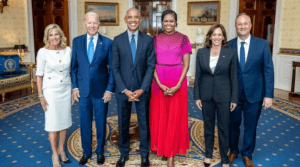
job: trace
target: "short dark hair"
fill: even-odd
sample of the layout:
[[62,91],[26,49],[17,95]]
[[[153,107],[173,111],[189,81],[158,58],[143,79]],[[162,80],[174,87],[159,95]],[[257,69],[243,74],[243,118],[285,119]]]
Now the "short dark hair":
[[205,47],[210,48],[212,46],[212,42],[211,42],[210,38],[213,33],[215,29],[220,28],[222,30],[222,34],[224,37],[224,39],[222,41],[222,46],[227,48],[228,46],[227,38],[227,34],[225,29],[223,25],[221,24],[214,24],[216,25],[212,25],[206,35],[206,39],[204,45],[205,43]]
[[239,18],[237,17],[243,16],[247,16],[249,18],[250,22],[250,24],[252,24],[251,17],[247,14],[245,13],[241,13],[237,15],[235,21],[235,25],[237,20]]
[[171,10],[166,10],[162,13],[161,22],[163,22],[164,18],[167,14],[171,14],[174,16],[176,23],[176,27],[178,23],[177,22],[177,15],[175,11]]

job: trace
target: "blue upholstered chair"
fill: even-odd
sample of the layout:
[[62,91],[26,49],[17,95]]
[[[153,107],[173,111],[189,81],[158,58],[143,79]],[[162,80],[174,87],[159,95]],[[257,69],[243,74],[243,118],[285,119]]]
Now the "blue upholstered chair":
[[31,88],[33,94],[34,88],[33,90],[34,84],[33,78],[32,74],[32,71],[33,65],[19,64],[19,56],[17,55],[0,55],[0,93],[2,96],[2,100],[4,103],[5,99],[5,95],[7,92],[11,92],[17,90],[28,88]]

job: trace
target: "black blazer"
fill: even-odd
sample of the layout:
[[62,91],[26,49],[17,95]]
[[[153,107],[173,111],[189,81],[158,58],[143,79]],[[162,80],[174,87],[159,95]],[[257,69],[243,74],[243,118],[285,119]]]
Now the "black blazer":
[[210,54],[211,48],[205,48],[199,49],[197,53],[196,66],[196,72],[194,92],[194,99],[197,100],[208,101],[213,100],[220,103],[225,102],[229,102],[238,103],[238,73],[237,54],[236,50],[231,48],[226,48],[222,47],[220,53],[218,61],[215,70],[214,74],[212,74],[209,64],[210,62]]
[[141,89],[145,91],[141,97],[150,97],[150,89],[153,77],[154,72],[155,64],[154,43],[152,37],[149,36],[139,31],[135,62],[133,63],[130,45],[127,30],[125,32],[115,37],[112,44],[112,51],[111,55],[112,61],[112,69],[114,76],[116,85],[115,94],[117,98],[124,99],[129,99],[122,91],[126,89],[132,91],[136,90]]

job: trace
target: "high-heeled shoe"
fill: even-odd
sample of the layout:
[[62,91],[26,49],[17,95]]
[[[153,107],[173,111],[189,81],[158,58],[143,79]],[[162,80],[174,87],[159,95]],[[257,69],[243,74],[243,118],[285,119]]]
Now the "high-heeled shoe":
[[52,159],[53,167],[61,167],[61,165],[58,158],[53,157],[53,156],[52,154]]
[[204,161],[204,166],[206,167],[210,167],[211,163],[205,163]]
[[206,159],[208,158],[205,158],[204,161],[204,166],[206,167],[210,167],[211,163],[210,161],[210,163],[206,163],[205,160]]
[[[67,163],[71,163],[71,161],[66,157],[65,152],[59,151],[58,150],[58,154],[62,162],[62,164]],[[62,160],[65,159],[65,161]]]

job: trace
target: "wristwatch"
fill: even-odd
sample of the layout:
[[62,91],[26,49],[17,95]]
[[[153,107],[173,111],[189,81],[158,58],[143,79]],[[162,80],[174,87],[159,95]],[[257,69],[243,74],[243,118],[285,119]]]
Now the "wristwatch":
[[39,98],[43,98],[45,96],[43,94],[39,96]]

